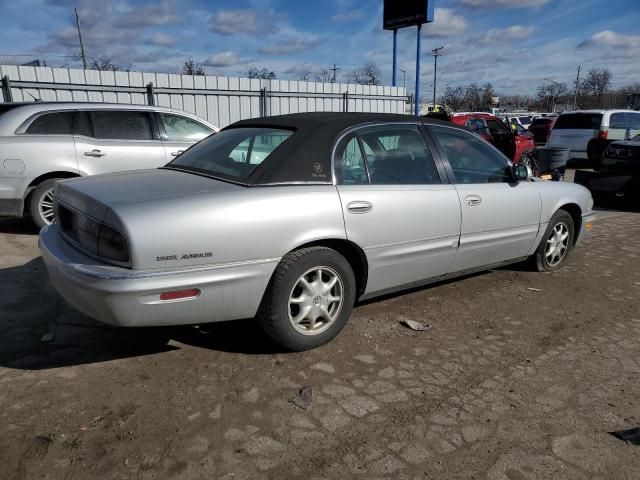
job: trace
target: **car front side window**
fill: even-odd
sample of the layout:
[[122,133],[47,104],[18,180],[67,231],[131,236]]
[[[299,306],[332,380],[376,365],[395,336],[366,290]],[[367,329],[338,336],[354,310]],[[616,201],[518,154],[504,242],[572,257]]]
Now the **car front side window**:
[[411,125],[391,125],[380,127],[370,127],[357,132],[365,148],[365,155],[371,184],[378,185],[393,185],[404,184],[409,185],[440,184],[441,180],[434,159],[417,126]]
[[178,115],[164,113],[160,113],[161,120],[165,130],[168,141],[189,142],[197,142],[203,139],[213,133],[212,129],[196,121],[186,117]]
[[502,154],[480,138],[464,131],[448,127],[430,126],[429,129],[432,133],[436,141],[447,158],[453,172],[455,183],[462,184],[495,183],[508,183],[513,181],[508,161]]

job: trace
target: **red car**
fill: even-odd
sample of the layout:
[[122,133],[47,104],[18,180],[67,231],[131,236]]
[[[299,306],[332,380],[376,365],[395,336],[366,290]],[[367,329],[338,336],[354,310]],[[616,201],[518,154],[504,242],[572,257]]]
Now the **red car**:
[[535,145],[533,139],[533,135],[526,131],[520,132],[513,132],[502,122],[495,116],[489,113],[477,112],[470,113],[455,113],[450,116],[450,120],[457,125],[465,126],[492,144],[501,151],[514,162],[519,162],[523,153],[528,150],[534,149]]

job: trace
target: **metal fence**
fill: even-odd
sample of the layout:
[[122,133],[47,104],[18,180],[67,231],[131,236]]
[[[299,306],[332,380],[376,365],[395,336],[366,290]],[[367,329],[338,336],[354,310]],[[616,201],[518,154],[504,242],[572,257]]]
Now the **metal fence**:
[[5,65],[0,65],[1,91],[0,101],[33,101],[37,99],[44,101],[110,102],[126,104],[151,104],[175,108],[193,113],[221,127],[242,119],[299,112],[330,111],[404,113],[408,99],[405,88],[337,83],[324,83],[288,80],[265,80],[231,77],[181,75],[177,74],[89,70]]

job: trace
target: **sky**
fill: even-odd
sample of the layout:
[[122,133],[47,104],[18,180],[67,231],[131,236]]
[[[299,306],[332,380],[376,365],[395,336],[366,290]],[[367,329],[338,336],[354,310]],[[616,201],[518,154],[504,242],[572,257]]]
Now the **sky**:
[[[82,68],[73,7],[78,8],[87,54],[90,58],[107,57],[117,64],[130,66],[131,70],[178,73],[187,56],[203,64],[209,75],[244,76],[249,66],[272,69],[280,79],[313,78],[313,73],[337,65],[337,81],[347,81],[349,73],[366,62],[375,62],[381,70],[384,84],[391,85],[392,33],[382,29],[382,0],[22,0],[18,1],[0,0],[0,63],[22,63],[38,58],[55,67]],[[640,0],[437,0],[435,4],[435,21],[422,28],[421,94],[433,89],[433,48],[444,46],[438,61],[438,93],[448,86],[490,82],[499,94],[534,94],[537,86],[550,80],[572,85],[579,63],[584,73],[592,68],[608,68],[612,73],[613,86],[618,87],[640,80]],[[398,34],[399,69],[398,84],[411,92],[415,83],[416,27],[401,29]]]

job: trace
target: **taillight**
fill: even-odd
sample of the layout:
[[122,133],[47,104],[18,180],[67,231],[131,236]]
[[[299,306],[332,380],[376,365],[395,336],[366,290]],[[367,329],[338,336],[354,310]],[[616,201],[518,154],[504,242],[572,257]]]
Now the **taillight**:
[[105,225],[101,225],[98,241],[97,255],[104,258],[125,263],[129,261],[129,250],[125,238],[120,233]]
[[608,131],[606,130],[600,130],[598,133],[598,139],[607,140],[608,136]]

